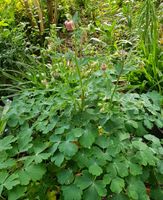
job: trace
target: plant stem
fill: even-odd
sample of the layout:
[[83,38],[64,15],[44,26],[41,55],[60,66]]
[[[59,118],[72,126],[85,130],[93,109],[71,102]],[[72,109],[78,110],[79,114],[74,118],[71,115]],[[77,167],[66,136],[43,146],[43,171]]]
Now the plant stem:
[[83,111],[84,106],[85,92],[83,86],[83,84],[81,74],[78,63],[77,58],[78,57],[75,57],[76,63],[76,67],[79,78],[81,90],[81,108]]
[[78,54],[77,50],[76,37],[75,39],[75,62],[77,71],[79,78],[80,85],[81,91],[81,109],[82,111],[84,107],[85,93],[84,89],[83,84],[82,78],[80,70],[78,63]]
[[112,95],[111,93],[110,104],[110,108],[113,107],[113,101],[114,95],[118,86],[120,78],[122,74],[124,67],[124,59],[122,59],[122,66],[120,72],[118,76],[117,81],[113,90]]

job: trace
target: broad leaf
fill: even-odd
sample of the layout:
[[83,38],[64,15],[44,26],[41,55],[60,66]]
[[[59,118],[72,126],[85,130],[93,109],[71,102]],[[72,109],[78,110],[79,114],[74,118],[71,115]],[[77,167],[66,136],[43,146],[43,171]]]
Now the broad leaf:
[[9,136],[8,136],[0,140],[0,152],[6,150],[11,149],[12,148],[11,143],[17,140],[18,139],[11,135]]
[[32,147],[32,142],[31,144],[32,138],[32,129],[27,126],[24,126],[21,130],[18,135],[18,146],[19,152],[23,152],[26,151]]
[[67,170],[65,169],[62,170],[57,173],[57,177],[58,181],[61,185],[67,184],[65,185],[71,184],[74,178],[72,170],[68,169]]
[[146,119],[144,120],[144,124],[148,129],[152,129],[153,125],[153,124],[150,120]]
[[21,185],[28,185],[31,179],[31,178],[27,171],[23,170],[21,170],[18,172],[19,180]]
[[93,164],[89,167],[89,172],[93,175],[98,176],[102,174],[103,170],[102,169],[98,164],[95,163]]
[[19,120],[17,115],[16,114],[12,114],[9,119],[7,123],[9,127],[13,127],[12,128],[17,126]]
[[84,198],[82,199],[86,199],[91,200],[91,198],[94,199],[102,199],[100,198],[106,196],[107,192],[106,188],[105,187],[105,183],[104,185],[103,181],[97,180],[98,181],[93,181],[89,188],[86,189],[84,193]]
[[78,150],[78,149],[77,145],[69,141],[64,141],[66,142],[62,142],[59,146],[59,148],[60,152],[61,152],[66,156],[67,156],[71,157],[75,155]]
[[160,145],[160,140],[156,137],[154,135],[148,134],[143,136],[145,137],[144,138],[150,141],[151,141],[156,144]]
[[135,163],[130,163],[129,165],[130,169],[130,173],[135,176],[136,176],[140,174],[142,174],[142,167],[139,165]]
[[7,171],[1,171],[0,174],[0,196],[3,190],[4,184],[4,183],[9,174],[8,175]]
[[25,170],[28,174],[30,178],[34,181],[40,180],[44,174],[45,174],[46,170],[42,165],[31,165],[27,167],[26,166]]
[[26,188],[25,187],[17,186],[12,189],[13,190],[8,191],[8,200],[16,200],[20,198],[21,196],[21,199],[24,195],[26,191]]
[[64,200],[81,200],[82,198],[82,190],[79,189],[76,185],[72,184],[73,185],[66,186],[62,186],[62,188],[61,188],[63,192]]
[[102,148],[104,149],[108,147],[109,146],[109,142],[107,137],[102,135],[100,136],[96,139],[96,144]]
[[80,128],[76,128],[71,130],[71,134],[72,134],[76,137],[78,138],[82,136],[84,132],[84,129]]
[[113,179],[110,186],[111,191],[116,193],[120,193],[123,189],[125,185],[124,180],[118,177],[117,177]]
[[103,178],[103,183],[106,185],[110,184],[110,183],[112,179],[109,174],[105,174]]
[[92,184],[92,180],[89,174],[90,173],[84,173],[83,175],[79,176],[77,176],[75,180],[75,184],[82,190],[86,189],[87,188]]
[[158,163],[158,169],[161,174],[163,174],[163,160],[160,160]]
[[146,192],[146,188],[144,184],[139,178],[135,177],[131,177],[130,182],[129,180],[129,185],[127,189],[128,196],[132,199],[137,200],[139,199],[144,200],[148,200],[148,198]]
[[90,165],[90,161],[88,152],[80,150],[81,151],[77,151],[79,152],[75,155],[75,161],[76,161],[78,166],[81,168],[83,168],[87,166],[88,168]]
[[51,159],[52,162],[55,162],[55,165],[59,167],[60,167],[64,160],[64,154],[62,153],[58,153],[54,155]]
[[98,193],[95,187],[93,186],[95,185],[91,185],[89,188],[84,191],[83,199],[86,200],[101,200],[101,198]]
[[47,160],[51,155],[51,153],[38,153],[40,154],[36,153],[33,157],[36,164],[38,164],[42,162],[43,160]]
[[108,164],[107,169],[107,173],[109,174],[110,178],[111,179],[115,178],[117,175],[117,171],[115,165],[113,163],[109,163],[111,164]]
[[119,193],[121,194],[117,194],[113,196],[112,200],[130,200],[126,195]]
[[82,146],[86,148],[90,148],[95,141],[95,137],[96,137],[95,133],[94,133],[90,130],[85,130],[84,134],[82,135],[79,141]]
[[96,181],[95,181],[93,185],[94,185],[99,195],[99,196],[104,197],[107,193],[107,191],[105,187],[106,185],[102,182],[104,181],[98,180]]
[[18,175],[17,174],[13,174],[9,176],[8,176],[4,183],[3,182],[4,187],[5,187],[9,190],[13,189],[12,188],[20,183],[18,179]]
[[139,150],[145,150],[147,147],[148,146],[144,143],[140,141],[133,141],[132,143],[135,148]]
[[7,160],[0,163],[0,169],[6,169],[10,167],[14,167],[12,166],[16,165],[16,161],[13,159],[7,159]]
[[122,162],[119,161],[115,161],[114,164],[120,177],[124,177],[128,176],[128,163],[126,161]]
[[137,154],[135,156],[136,159],[139,160],[139,163],[145,166],[148,164],[154,166],[155,166],[157,159],[154,155],[154,154],[151,149],[147,148],[146,150],[137,152]]
[[54,116],[56,117],[52,117],[50,120],[50,122],[43,131],[44,134],[46,134],[53,130],[56,125],[58,121],[58,117]]

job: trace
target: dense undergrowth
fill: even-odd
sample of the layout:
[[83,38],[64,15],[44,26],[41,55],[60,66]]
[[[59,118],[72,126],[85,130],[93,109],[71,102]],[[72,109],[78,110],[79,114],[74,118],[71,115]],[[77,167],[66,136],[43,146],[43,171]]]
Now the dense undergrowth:
[[[93,0],[83,0],[55,1],[54,17],[52,17],[49,8],[51,1],[43,2],[36,0],[24,4],[17,0],[13,1],[5,0],[5,4],[0,1],[0,10],[3,14],[0,20],[0,92],[1,96],[0,119],[0,199],[21,200],[109,200],[163,200],[162,182],[163,178],[163,98],[162,31],[161,24],[162,20],[161,13],[163,6],[160,1],[147,0],[143,1],[97,1],[96,6]],[[67,31],[63,24],[66,18],[71,27],[76,27],[71,31]],[[36,21],[42,18],[40,13],[44,14],[44,24]],[[26,12],[27,7],[30,14]]]

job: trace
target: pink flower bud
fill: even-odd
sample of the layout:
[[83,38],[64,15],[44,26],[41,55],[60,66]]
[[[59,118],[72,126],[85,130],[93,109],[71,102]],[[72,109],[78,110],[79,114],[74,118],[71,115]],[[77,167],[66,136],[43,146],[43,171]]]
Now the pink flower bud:
[[101,70],[105,71],[107,69],[107,65],[103,63],[101,66]]
[[75,25],[73,21],[74,20],[66,20],[65,23],[64,23],[67,31],[73,31],[75,29]]

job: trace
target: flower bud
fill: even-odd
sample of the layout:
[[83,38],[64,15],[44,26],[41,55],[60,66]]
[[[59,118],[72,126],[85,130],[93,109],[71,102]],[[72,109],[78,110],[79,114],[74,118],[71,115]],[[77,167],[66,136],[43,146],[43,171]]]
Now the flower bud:
[[105,71],[107,69],[107,65],[103,63],[101,66],[101,70]]
[[73,21],[74,20],[66,20],[65,23],[64,23],[67,31],[73,31],[75,29],[75,25]]

